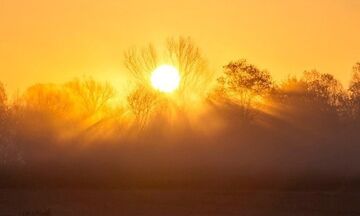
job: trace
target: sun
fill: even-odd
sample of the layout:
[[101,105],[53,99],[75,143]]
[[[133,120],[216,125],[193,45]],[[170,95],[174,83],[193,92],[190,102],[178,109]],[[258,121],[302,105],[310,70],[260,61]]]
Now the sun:
[[161,65],[154,70],[151,76],[151,83],[154,88],[162,92],[166,93],[170,93],[174,91],[179,87],[180,81],[180,75],[178,70],[174,67],[170,65]]

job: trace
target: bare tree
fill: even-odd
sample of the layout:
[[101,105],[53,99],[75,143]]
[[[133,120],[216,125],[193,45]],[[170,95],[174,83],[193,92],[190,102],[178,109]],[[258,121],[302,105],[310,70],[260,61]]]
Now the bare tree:
[[158,93],[151,89],[141,86],[139,86],[127,97],[128,103],[135,117],[140,129],[143,129],[147,124],[149,120],[150,116],[158,101]]
[[109,100],[115,96],[115,91],[113,87],[107,82],[103,83],[96,81],[90,77],[86,79],[80,80],[78,79],[73,81],[66,84],[66,86],[75,96],[80,101],[81,105],[87,114],[93,114],[100,111],[108,104]]
[[166,46],[167,57],[172,65],[176,66],[180,73],[181,79],[180,88],[179,92],[184,96],[190,93],[193,94],[194,92],[198,94],[203,94],[209,84],[209,82],[213,77],[209,72],[207,68],[207,63],[200,50],[193,42],[190,37],[180,37],[178,38],[168,38]]
[[[150,86],[150,78],[151,74],[160,63],[165,64],[170,64],[176,67],[179,71],[181,79],[177,92],[180,97],[178,99],[182,99],[186,102],[191,97],[185,97],[188,95],[197,95],[201,94],[205,96],[207,88],[209,88],[209,81],[213,78],[208,69],[207,68],[207,63],[205,59],[202,55],[199,48],[194,44],[190,38],[178,37],[180,38],[169,38],[166,42],[165,47],[165,51],[163,52],[158,52],[151,44],[142,49],[131,48],[124,54],[124,63],[126,68],[130,73],[138,85],[146,86]],[[164,53],[164,55],[160,54]]]
[[152,89],[150,80],[151,74],[160,64],[170,64],[178,68],[181,78],[179,88],[176,92],[178,96],[176,100],[176,105],[189,104],[189,99],[198,98],[199,94],[206,94],[205,89],[209,87],[209,81],[212,77],[211,76],[206,68],[206,63],[198,47],[196,47],[190,38],[179,37],[178,39],[171,38],[166,41],[165,48],[165,52],[159,52],[150,44],[146,47],[142,49],[131,48],[124,54],[124,63],[126,68],[135,82],[136,86],[134,91],[127,98],[130,107],[141,127],[147,124],[149,117],[157,104],[159,104],[161,97],[159,97],[160,93]]
[[157,52],[153,45],[149,44],[148,46],[140,50],[135,48],[129,49],[124,55],[124,63],[126,68],[131,74],[134,79],[140,84],[144,86],[148,86],[150,81],[150,74],[158,65],[159,61]]
[[36,84],[27,89],[23,97],[24,102],[26,107],[32,110],[40,111],[44,113],[61,114],[67,115],[72,106],[71,102],[68,96],[64,90],[61,85],[47,84]]

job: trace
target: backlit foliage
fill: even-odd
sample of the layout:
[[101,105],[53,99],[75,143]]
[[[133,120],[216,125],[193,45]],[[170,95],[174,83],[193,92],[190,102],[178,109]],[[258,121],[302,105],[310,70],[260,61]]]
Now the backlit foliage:
[[351,118],[356,120],[359,121],[360,121],[360,63],[356,63],[356,64],[353,68],[353,74],[349,89],[349,95],[350,99],[349,103],[351,114]]
[[266,71],[260,70],[255,66],[249,63],[245,60],[239,60],[237,61],[231,62],[225,66],[223,73],[218,79],[218,86],[216,90],[217,96],[219,99],[223,100],[227,103],[234,104],[238,106],[241,111],[241,117],[245,119],[251,118],[254,113],[256,107],[260,105],[266,96],[272,90],[273,84],[270,74]]
[[[4,86],[0,84],[0,164],[16,163],[8,158],[17,158],[16,161],[22,161],[22,153],[24,149],[33,149],[32,146],[42,149],[54,144],[83,145],[91,143],[102,143],[123,144],[132,133],[139,139],[145,135],[160,137],[164,131],[174,133],[174,139],[186,137],[189,133],[197,139],[201,136],[193,132],[198,131],[211,137],[220,134],[221,140],[226,140],[227,133],[257,127],[253,133],[260,133],[264,130],[263,126],[281,131],[289,131],[289,126],[295,129],[281,135],[285,137],[308,133],[314,136],[328,137],[339,131],[345,134],[349,131],[359,130],[360,114],[360,62],[354,66],[353,76],[349,89],[345,89],[334,76],[314,70],[305,72],[299,77],[290,78],[276,85],[269,72],[261,69],[243,59],[229,62],[219,72],[217,80],[208,69],[206,61],[199,48],[188,38],[169,38],[165,44],[163,52],[150,45],[143,49],[131,49],[125,53],[124,63],[130,76],[128,82],[134,85],[127,89],[128,94],[120,95],[116,93],[114,86],[107,82],[101,82],[91,78],[76,79],[62,84],[35,84],[11,99],[7,96]],[[178,68],[181,75],[181,81],[179,89],[171,94],[164,94],[154,89],[150,82],[150,74],[160,64],[169,64]],[[357,141],[358,137],[351,137]]]
[[303,79],[307,87],[307,91],[309,95],[309,98],[312,98],[318,101],[326,104],[330,107],[336,108],[342,105],[344,100],[344,90],[342,86],[339,81],[335,79],[332,75],[328,74],[322,74],[317,71],[313,70],[314,71],[305,71]]

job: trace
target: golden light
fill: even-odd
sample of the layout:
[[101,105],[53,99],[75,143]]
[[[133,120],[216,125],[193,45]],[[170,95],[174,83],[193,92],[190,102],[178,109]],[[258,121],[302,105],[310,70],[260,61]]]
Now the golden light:
[[160,66],[154,70],[151,76],[151,83],[154,88],[162,92],[167,93],[173,92],[173,91],[177,89],[180,83],[180,75],[178,70],[174,67],[170,65],[164,65]]

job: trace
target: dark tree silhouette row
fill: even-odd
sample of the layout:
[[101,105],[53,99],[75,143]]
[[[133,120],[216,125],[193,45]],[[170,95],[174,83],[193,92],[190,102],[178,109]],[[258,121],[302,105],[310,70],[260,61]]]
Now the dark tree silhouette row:
[[[0,85],[0,165],[5,166],[12,164],[25,164],[29,159],[28,152],[35,151],[29,148],[47,149],[47,146],[73,144],[86,145],[86,143],[119,143],[148,136],[161,127],[166,128],[171,127],[174,116],[178,124],[184,128],[194,128],[195,135],[198,125],[192,125],[192,115],[198,104],[206,111],[203,123],[205,129],[213,122],[221,122],[224,127],[233,130],[246,130],[250,127],[254,133],[263,134],[263,129],[268,127],[278,131],[281,137],[288,138],[288,143],[294,136],[337,137],[347,137],[349,142],[356,144],[360,140],[356,133],[360,128],[360,63],[354,64],[352,81],[347,89],[331,75],[314,70],[305,72],[298,78],[292,77],[278,83],[273,80],[269,72],[262,70],[243,59],[229,62],[221,71],[211,73],[201,52],[189,38],[172,39],[167,40],[164,52],[158,51],[152,46],[142,49],[132,49],[125,53],[125,66],[133,77],[134,84],[128,92],[120,94],[108,83],[88,78],[74,80],[64,84],[36,84],[14,97],[9,98],[3,85]],[[182,79],[179,90],[170,98],[150,87],[148,73],[161,63],[169,63],[179,67]],[[289,130],[290,125],[295,130]]]

